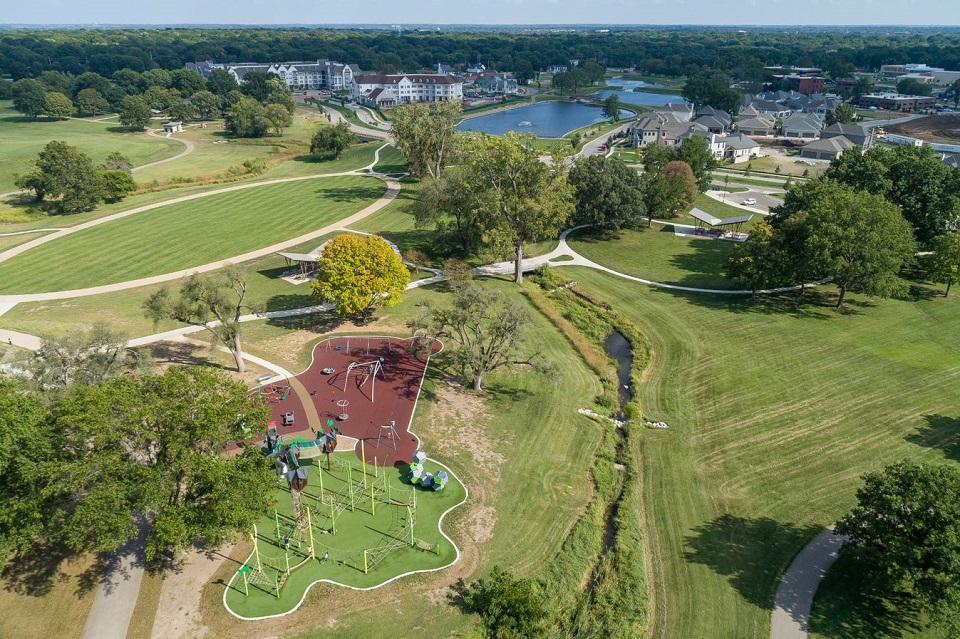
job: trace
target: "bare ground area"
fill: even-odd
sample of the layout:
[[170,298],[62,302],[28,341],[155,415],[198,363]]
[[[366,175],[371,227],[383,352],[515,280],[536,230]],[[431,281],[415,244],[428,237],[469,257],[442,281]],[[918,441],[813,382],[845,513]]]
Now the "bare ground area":
[[907,122],[886,127],[886,132],[918,138],[930,142],[951,144],[960,143],[960,114],[942,114],[921,118]]

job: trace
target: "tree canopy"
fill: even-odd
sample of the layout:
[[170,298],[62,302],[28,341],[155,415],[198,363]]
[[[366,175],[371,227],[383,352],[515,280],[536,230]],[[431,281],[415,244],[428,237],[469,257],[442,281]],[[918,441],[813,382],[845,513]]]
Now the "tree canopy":
[[327,243],[318,261],[318,277],[312,285],[313,293],[320,301],[333,303],[338,314],[344,317],[356,317],[367,319],[381,306],[392,306],[399,303],[411,276],[401,258],[385,240],[376,236],[344,234],[334,238]]
[[173,369],[157,376],[120,377],[95,385],[75,385],[46,405],[41,398],[0,379],[0,424],[10,415],[0,442],[0,476],[3,480],[0,546],[8,559],[11,553],[45,552],[51,547],[64,547],[73,552],[112,552],[137,535],[143,517],[152,521],[148,532],[147,559],[157,562],[195,542],[220,543],[250,526],[270,505],[273,471],[254,447],[236,456],[222,456],[222,449],[246,429],[266,423],[266,408],[241,384],[210,368]]
[[645,212],[643,188],[639,174],[619,159],[613,157],[607,158],[595,155],[579,159],[569,171],[568,180],[573,189],[573,194],[576,211],[573,218],[574,224],[589,224],[603,230],[618,230],[622,228],[637,228],[642,222]]
[[945,285],[944,297],[948,296],[951,287],[960,277],[960,233],[952,232],[935,238],[932,246],[933,254],[930,258],[929,273],[931,279]]
[[417,177],[439,178],[453,151],[456,128],[461,119],[462,107],[459,102],[449,101],[433,105],[417,104],[400,107],[393,111],[392,129],[397,147],[406,158],[411,174]]
[[848,545],[863,554],[869,568],[884,576],[891,592],[907,592],[920,608],[930,613],[934,622],[951,631],[953,637],[960,629],[958,614],[960,610],[960,470],[953,464],[922,464],[901,462],[864,476],[864,485],[857,491],[857,504],[851,512],[837,523],[836,532],[849,537]]
[[340,157],[343,151],[349,147],[357,138],[350,129],[349,123],[342,121],[336,125],[331,126],[321,125],[314,134],[311,140],[310,149],[311,154],[319,157],[332,155],[336,158]]
[[46,202],[48,207],[58,213],[68,214],[91,210],[97,206],[104,198],[103,185],[98,178],[93,162],[90,157],[65,142],[55,140],[48,143],[35,159],[35,171],[29,174],[18,176],[16,180],[17,187],[34,190],[38,200]]
[[730,86],[730,80],[722,73],[710,72],[696,72],[688,76],[682,90],[681,95],[698,109],[708,105],[736,116],[741,106],[741,94]]

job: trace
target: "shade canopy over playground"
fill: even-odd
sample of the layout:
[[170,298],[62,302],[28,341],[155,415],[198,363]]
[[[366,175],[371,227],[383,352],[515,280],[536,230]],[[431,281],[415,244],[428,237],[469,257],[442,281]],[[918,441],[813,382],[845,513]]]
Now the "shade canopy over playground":
[[697,228],[702,229],[709,228],[713,230],[723,231],[732,229],[735,232],[739,232],[741,226],[752,219],[753,214],[748,214],[726,218],[718,218],[698,208],[693,208],[690,212],[691,216],[697,220]]

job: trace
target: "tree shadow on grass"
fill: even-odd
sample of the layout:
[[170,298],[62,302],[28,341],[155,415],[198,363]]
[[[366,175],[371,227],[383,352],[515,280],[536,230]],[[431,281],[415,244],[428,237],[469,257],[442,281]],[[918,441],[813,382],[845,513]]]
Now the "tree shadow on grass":
[[32,597],[42,597],[50,593],[55,583],[64,581],[69,578],[61,571],[62,564],[75,555],[62,546],[54,545],[35,546],[29,554],[15,556],[4,568],[0,574],[5,583],[3,588],[9,592]]
[[318,200],[323,201],[346,202],[359,202],[365,200],[374,200],[380,198],[385,192],[383,183],[378,180],[366,179],[363,184],[348,187],[324,186],[320,186],[314,190],[314,194]]
[[685,286],[704,288],[733,289],[738,288],[735,283],[724,276],[724,267],[732,249],[730,243],[719,240],[691,240],[692,246],[696,248],[692,253],[677,254],[670,257],[670,264],[688,274],[675,283]]
[[923,627],[914,604],[906,594],[889,592],[884,577],[873,570],[874,562],[858,553],[854,548],[846,546],[818,589],[810,617],[810,630],[831,639],[865,639],[898,638],[909,632],[916,632]]
[[772,611],[776,586],[785,567],[782,559],[791,557],[823,529],[816,525],[800,526],[767,518],[747,518],[726,514],[694,529],[693,534],[686,537],[684,555],[685,561],[706,565],[723,577],[749,602],[763,609]]
[[931,449],[940,450],[945,458],[960,461],[960,418],[937,415],[925,415],[926,424],[906,436],[907,441]]
[[835,318],[837,315],[834,309],[837,294],[815,289],[807,289],[801,299],[796,292],[759,294],[754,298],[747,294],[737,295],[686,292],[668,289],[656,288],[656,292],[682,298],[692,303],[706,308],[734,313],[746,313],[788,315],[798,318],[808,318],[824,320]]

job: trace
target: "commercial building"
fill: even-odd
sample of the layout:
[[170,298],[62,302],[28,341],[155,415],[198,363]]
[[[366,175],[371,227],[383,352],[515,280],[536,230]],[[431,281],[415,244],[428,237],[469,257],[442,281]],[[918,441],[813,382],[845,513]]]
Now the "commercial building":
[[938,67],[932,67],[925,64],[888,64],[881,66],[879,74],[881,78],[888,79],[907,77],[942,86],[949,85],[960,78],[960,71],[951,71]]
[[350,65],[327,60],[273,63],[216,63],[209,61],[187,63],[185,67],[195,71],[207,80],[215,69],[221,69],[230,74],[241,85],[246,75],[251,72],[269,73],[278,76],[294,91],[327,89],[333,91],[346,90],[351,87],[355,73],[359,72],[357,65]]
[[455,76],[431,74],[404,74],[388,75],[378,74],[376,75],[357,75],[353,77],[352,98],[357,102],[379,107],[390,107],[419,102],[463,101],[463,81]]
[[865,107],[875,107],[883,109],[902,111],[919,111],[933,108],[936,101],[934,97],[928,96],[922,96],[904,95],[893,93],[875,93],[861,96],[858,101],[859,105]]

